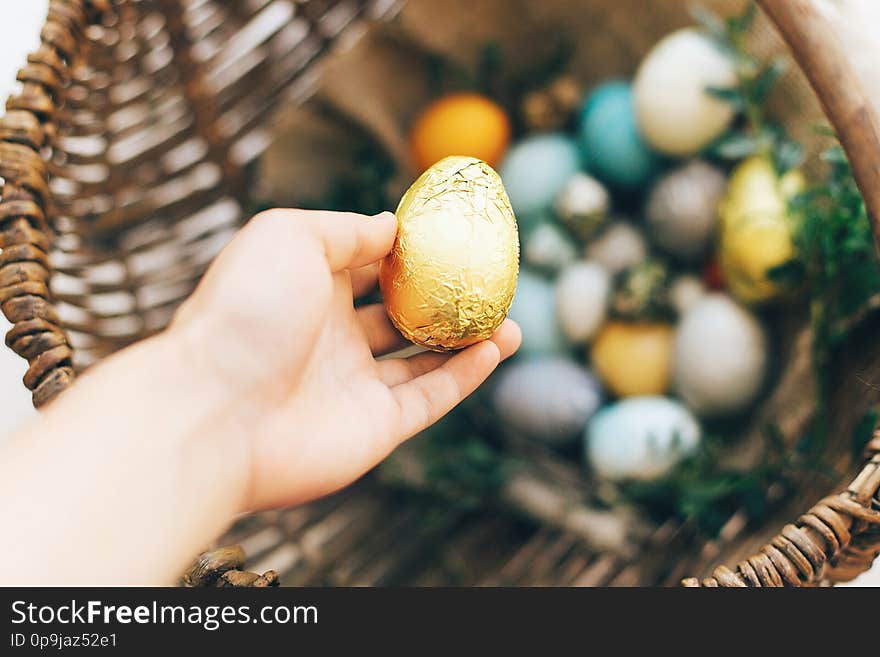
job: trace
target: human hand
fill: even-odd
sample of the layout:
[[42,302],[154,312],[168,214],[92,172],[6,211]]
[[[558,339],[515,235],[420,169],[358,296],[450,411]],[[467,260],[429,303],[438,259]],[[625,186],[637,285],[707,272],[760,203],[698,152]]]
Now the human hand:
[[396,219],[388,213],[374,217],[340,213],[275,210],[256,216],[223,251],[165,332],[125,349],[90,369],[28,428],[0,446],[0,524],[11,531],[0,567],[0,583],[85,584],[172,583],[193,555],[218,536],[239,512],[306,501],[351,483],[411,435],[438,419],[481,383],[519,345],[519,328],[507,321],[491,339],[454,354],[423,353],[407,359],[375,359],[405,344],[378,304],[354,310],[353,299],[376,284],[377,261],[390,251],[396,232]]
[[237,442],[236,451],[247,456],[238,473],[246,480],[242,511],[296,503],[322,496],[350,483],[389,454],[400,443],[439,419],[484,381],[500,361],[512,354],[520,343],[520,329],[508,319],[491,339],[454,354],[426,352],[407,358],[376,359],[408,344],[391,324],[381,303],[354,309],[353,300],[376,287],[377,261],[389,253],[396,233],[397,221],[390,212],[370,217],[355,214],[278,209],[258,214],[220,255],[188,302],[181,308],[167,335],[187,340],[197,376],[218,381],[231,393],[226,439]]

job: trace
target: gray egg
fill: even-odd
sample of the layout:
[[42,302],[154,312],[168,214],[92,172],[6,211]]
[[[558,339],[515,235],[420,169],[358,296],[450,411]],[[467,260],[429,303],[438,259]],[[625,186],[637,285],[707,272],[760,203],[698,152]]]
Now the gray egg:
[[645,214],[651,239],[660,248],[671,255],[688,260],[693,260],[703,255],[711,244],[718,217],[718,206],[726,187],[726,176],[719,169],[702,161],[694,160],[671,171],[659,179],[650,192],[645,207]]
[[724,417],[742,412],[756,399],[766,375],[768,364],[768,343],[765,331],[758,318],[725,294],[715,293],[703,296],[684,314],[676,329],[673,360],[673,379],[676,390],[692,410],[700,416],[708,418]]
[[588,421],[598,409],[602,401],[602,390],[597,378],[588,370],[574,361],[564,358],[542,358],[513,363],[504,368],[494,389],[493,400],[494,408],[504,427],[511,431],[558,446],[572,443],[583,431]]
[[645,260],[648,254],[648,249],[645,239],[640,231],[631,223],[623,219],[614,219],[605,227],[598,236],[587,244],[585,251],[586,257],[604,266],[612,275],[616,274]]

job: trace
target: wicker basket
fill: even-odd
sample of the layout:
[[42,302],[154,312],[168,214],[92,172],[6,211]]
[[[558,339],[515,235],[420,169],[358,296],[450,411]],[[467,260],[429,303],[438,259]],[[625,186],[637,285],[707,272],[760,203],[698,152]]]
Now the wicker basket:
[[[51,0],[41,45],[20,71],[21,91],[10,98],[0,128],[0,308],[13,325],[6,344],[30,362],[24,381],[41,407],[74,382],[76,373],[109,353],[162,329],[214,256],[254,208],[255,192],[296,171],[308,176],[307,158],[285,161],[291,148],[267,155],[262,177],[253,165],[272,143],[270,128],[277,107],[298,107],[317,90],[322,104],[371,129],[406,173],[406,157],[398,130],[415,105],[360,101],[390,76],[384,69],[364,76],[364,64],[381,51],[439,53],[453,40],[466,58],[488,36],[539,45],[546,40],[530,38],[538,24],[548,36],[558,24],[592,37],[577,48],[575,69],[587,80],[629,70],[656,37],[688,21],[684,0],[625,0],[580,2],[412,1],[398,14],[399,2],[370,0]],[[725,561],[706,580],[686,579],[687,585],[812,585],[848,579],[867,568],[880,550],[880,436],[869,443],[867,466],[847,461],[849,430],[872,401],[861,376],[880,372],[880,353],[866,328],[838,359],[833,409],[835,466],[850,473],[845,491],[827,497],[828,487],[806,477],[766,524],[753,528],[735,513],[715,541],[704,543],[687,524],[668,523],[612,541],[583,541],[572,519],[562,517],[558,529],[541,529],[502,516],[414,502],[368,478],[344,492],[301,508],[258,514],[241,520],[223,541],[240,542],[255,568],[275,568],[286,584],[533,584],[594,585],[667,583]],[[762,0],[760,4],[787,42],[846,147],[877,232],[880,215],[880,124],[824,19],[811,0]],[[189,577],[192,583],[213,582],[221,570],[230,584],[268,585],[276,578],[239,573],[243,553],[234,550],[212,555]],[[785,118],[803,137],[818,108],[801,75],[786,81]],[[756,47],[768,53],[782,44],[766,20],[756,31]],[[300,146],[328,126],[313,114],[293,141]],[[742,3],[731,0],[703,2],[728,11]],[[335,166],[330,147],[320,152],[328,172]],[[580,520],[592,527],[607,519],[590,515]],[[328,65],[333,75],[318,75]]]

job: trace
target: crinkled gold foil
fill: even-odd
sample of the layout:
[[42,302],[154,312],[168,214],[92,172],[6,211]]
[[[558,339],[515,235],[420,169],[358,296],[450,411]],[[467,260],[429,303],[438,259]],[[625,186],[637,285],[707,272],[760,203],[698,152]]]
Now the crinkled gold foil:
[[425,171],[404,194],[397,209],[398,234],[391,252],[379,265],[379,279],[386,309],[394,325],[410,341],[436,351],[459,349],[490,337],[506,317],[515,293],[518,273],[519,243],[515,217],[500,177],[489,165],[475,158],[455,156],[443,159]]

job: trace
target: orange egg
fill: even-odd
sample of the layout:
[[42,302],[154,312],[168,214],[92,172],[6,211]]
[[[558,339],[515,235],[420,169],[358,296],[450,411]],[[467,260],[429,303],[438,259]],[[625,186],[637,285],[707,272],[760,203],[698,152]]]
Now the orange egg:
[[511,128],[509,119],[503,109],[491,100],[475,93],[456,93],[440,99],[431,104],[416,120],[411,135],[411,148],[416,163],[422,171],[447,156],[471,156],[496,166],[506,150],[510,138]]
[[621,397],[663,394],[669,386],[674,329],[665,323],[630,323],[613,321],[606,324],[594,340],[591,352],[591,359],[594,370],[612,392]]

